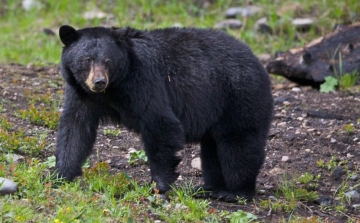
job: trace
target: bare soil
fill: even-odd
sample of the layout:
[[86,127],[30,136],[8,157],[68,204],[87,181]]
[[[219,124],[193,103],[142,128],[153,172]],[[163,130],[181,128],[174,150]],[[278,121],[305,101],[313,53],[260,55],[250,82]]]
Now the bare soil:
[[[354,173],[359,176],[360,158],[360,91],[339,91],[327,94],[321,93],[310,87],[297,85],[284,79],[273,77],[273,94],[275,101],[275,112],[266,150],[267,156],[257,182],[258,191],[254,201],[243,205],[212,201],[212,206],[217,209],[222,209],[233,211],[240,209],[253,213],[258,216],[259,220],[266,222],[277,222],[295,215],[304,217],[319,216],[330,222],[346,222],[349,218],[353,220],[360,219],[360,208],[355,206],[360,203],[360,199],[354,199],[347,206],[345,211],[336,211],[339,187],[344,181],[349,187],[359,185],[359,177],[351,180],[347,177]],[[17,129],[22,128],[30,135],[44,128],[40,126],[35,126],[19,118],[14,114],[21,109],[28,109],[29,105],[28,99],[29,95],[45,94],[49,92],[54,96],[54,100],[62,100],[62,95],[64,84],[57,65],[50,65],[46,67],[23,66],[15,64],[2,64],[0,68],[0,101],[5,109],[0,115],[6,115],[10,121],[14,123]],[[143,146],[139,136],[120,126],[101,126],[98,132],[98,137],[91,160],[91,164],[100,161],[108,162],[114,172],[119,171],[126,172],[141,183],[150,181],[149,166],[143,162],[133,166],[128,164],[129,149],[142,150]],[[299,202],[296,209],[293,213],[287,213],[283,211],[266,210],[259,204],[263,200],[267,200],[271,195],[279,200],[284,199],[276,193],[280,181],[284,176],[297,178],[307,172],[315,176],[322,175],[314,189],[318,192],[320,199],[316,202]],[[182,152],[183,160],[178,169],[182,176],[176,183],[191,182],[195,185],[201,183],[201,171],[192,167],[191,162],[194,158],[199,157],[199,145],[188,145]],[[48,141],[52,145],[42,152],[42,160],[54,154],[56,131],[50,130]],[[104,135],[104,129],[114,129],[121,128],[121,134],[117,137],[109,137]],[[322,159],[326,165],[335,163],[341,166],[343,171],[335,171],[336,165],[329,169],[320,167],[317,162]],[[333,201],[333,205],[318,205],[325,200]],[[284,155],[289,157],[288,161],[282,161]],[[360,186],[354,189],[360,192]]]

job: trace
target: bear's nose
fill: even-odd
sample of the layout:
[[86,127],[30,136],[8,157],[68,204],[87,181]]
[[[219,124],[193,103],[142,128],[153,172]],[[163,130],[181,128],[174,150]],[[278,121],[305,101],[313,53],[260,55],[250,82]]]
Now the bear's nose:
[[106,84],[106,79],[104,78],[97,78],[94,82],[95,89],[99,90],[103,90],[105,88]]

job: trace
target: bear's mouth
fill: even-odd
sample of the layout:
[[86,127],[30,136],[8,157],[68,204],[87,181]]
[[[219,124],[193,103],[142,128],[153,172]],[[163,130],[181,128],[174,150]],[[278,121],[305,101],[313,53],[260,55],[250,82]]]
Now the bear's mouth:
[[88,76],[85,82],[89,89],[93,92],[97,93],[105,91],[106,87],[107,87],[109,82],[108,73],[104,66],[102,65],[92,65]]

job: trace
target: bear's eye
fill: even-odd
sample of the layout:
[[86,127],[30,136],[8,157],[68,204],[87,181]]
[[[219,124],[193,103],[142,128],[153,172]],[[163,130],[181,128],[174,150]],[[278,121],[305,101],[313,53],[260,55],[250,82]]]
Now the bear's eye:
[[105,64],[109,66],[110,64],[111,66],[111,60],[109,59],[105,59]]
[[91,64],[92,61],[90,57],[86,57],[88,58],[84,58],[83,62],[86,66],[87,65]]

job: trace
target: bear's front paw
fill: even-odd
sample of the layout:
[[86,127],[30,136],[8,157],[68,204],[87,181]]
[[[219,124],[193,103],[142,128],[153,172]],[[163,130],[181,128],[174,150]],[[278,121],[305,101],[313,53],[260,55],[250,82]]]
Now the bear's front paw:
[[245,199],[249,201],[254,197],[255,193],[256,192],[250,191],[252,192],[238,191],[234,192],[223,190],[216,190],[218,191],[213,191],[211,194],[211,198],[214,199],[232,203],[236,203],[237,202],[241,199]]

